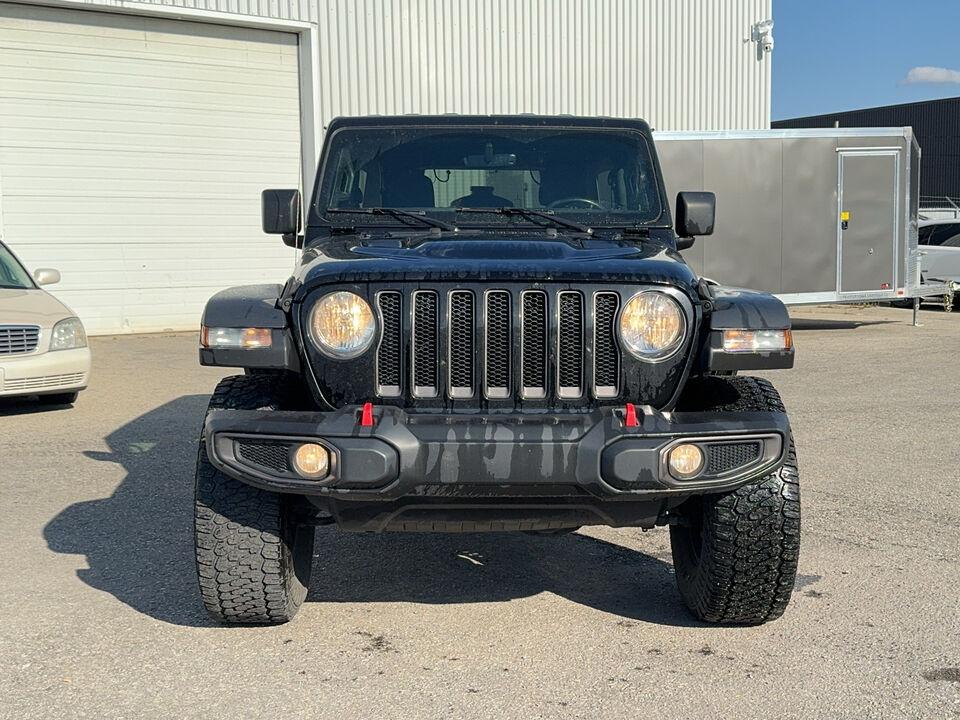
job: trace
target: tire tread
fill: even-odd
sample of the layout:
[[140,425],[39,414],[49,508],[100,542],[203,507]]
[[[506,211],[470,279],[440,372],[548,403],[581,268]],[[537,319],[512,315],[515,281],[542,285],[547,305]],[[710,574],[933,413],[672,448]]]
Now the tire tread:
[[[690,530],[681,526],[670,527],[677,581],[684,600],[697,617],[708,622],[739,624],[759,624],[780,617],[789,603],[796,577],[800,545],[800,489],[795,448],[791,436],[785,464],[777,471],[724,494],[703,496],[694,505],[702,514],[702,539],[698,565],[693,562],[684,544],[691,541]],[[700,388],[701,409],[728,411],[763,411],[786,412],[781,398],[769,380],[753,377],[704,378]]]
[[[309,576],[297,578],[293,563],[290,525],[296,518],[291,498],[252,487],[220,472],[208,460],[205,438],[201,437],[197,465],[195,513],[195,545],[198,578],[201,596],[207,612],[218,622],[236,624],[275,624],[290,621],[305,598]],[[228,376],[220,382],[211,398],[209,411],[224,409],[281,409],[286,388],[273,376]],[[298,529],[312,538],[312,530]]]

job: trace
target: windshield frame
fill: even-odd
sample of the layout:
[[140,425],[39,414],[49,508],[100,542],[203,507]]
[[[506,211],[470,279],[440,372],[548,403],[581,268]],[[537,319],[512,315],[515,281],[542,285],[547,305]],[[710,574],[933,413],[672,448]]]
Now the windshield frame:
[[[626,134],[636,137],[638,151],[645,151],[659,206],[659,213],[645,220],[637,219],[638,211],[615,211],[623,213],[623,222],[612,219],[614,212],[603,213],[585,212],[579,208],[557,208],[546,210],[560,219],[597,229],[644,229],[672,227],[670,206],[655,146],[648,127],[643,121],[606,118],[497,117],[493,116],[481,118],[464,116],[440,119],[411,116],[396,118],[351,118],[334,120],[328,130],[313,186],[312,201],[309,206],[308,228],[331,230],[345,227],[371,229],[381,228],[386,229],[411,228],[393,218],[359,213],[355,216],[340,212],[337,216],[327,215],[321,201],[324,195],[330,194],[324,183],[334,158],[335,140],[342,133],[372,131],[427,131],[440,133],[499,132],[506,130],[531,130],[541,132],[608,133],[622,136]],[[458,217],[457,208],[440,207],[425,213],[429,217],[467,229],[530,227],[530,220],[519,214],[490,215],[486,218],[465,222],[462,215]],[[537,207],[530,210],[545,212]]]
[[0,290],[10,289],[17,290],[33,290],[39,287],[36,283],[33,277],[26,267],[6,244],[0,241],[0,261],[10,258],[15,269],[18,268],[23,272],[23,275],[26,279],[27,285],[8,285],[5,281],[4,277],[0,274]]

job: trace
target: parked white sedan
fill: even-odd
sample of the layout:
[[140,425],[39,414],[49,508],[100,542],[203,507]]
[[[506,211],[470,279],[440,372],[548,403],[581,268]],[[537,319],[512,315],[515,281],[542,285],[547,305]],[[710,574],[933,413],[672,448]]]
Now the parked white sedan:
[[0,242],[0,397],[37,395],[42,402],[53,404],[67,404],[75,401],[79,391],[87,386],[90,369],[90,354],[83,325],[73,312],[39,286],[58,282],[61,274],[56,270],[41,268],[31,275],[4,244]]
[[921,274],[924,282],[952,282],[960,284],[960,219],[933,219],[919,222],[919,247],[921,254]]

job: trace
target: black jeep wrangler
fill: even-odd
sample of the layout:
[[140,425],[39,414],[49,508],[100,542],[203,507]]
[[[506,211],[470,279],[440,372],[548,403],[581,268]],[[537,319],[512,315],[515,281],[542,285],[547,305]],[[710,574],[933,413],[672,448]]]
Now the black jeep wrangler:
[[781,616],[793,589],[799,550],[799,485],[792,436],[783,404],[770,382],[737,372],[793,366],[790,320],[782,303],[768,294],[724,287],[696,276],[677,252],[714,229],[713,193],[679,192],[674,223],[650,132],[643,121],[562,117],[405,116],[337,119],[328,128],[311,203],[302,213],[298,191],[268,190],[263,193],[263,228],[303,251],[298,267],[286,284],[232,288],[211,298],[203,316],[200,363],[245,369],[216,386],[201,436],[196,481],[196,556],[202,599],[213,618],[226,623],[281,623],[291,619],[307,594],[316,525],[337,522],[344,530],[442,532],[515,531],[562,534],[590,524],[647,528],[669,524],[678,589],[696,618],[717,623],[761,623]]

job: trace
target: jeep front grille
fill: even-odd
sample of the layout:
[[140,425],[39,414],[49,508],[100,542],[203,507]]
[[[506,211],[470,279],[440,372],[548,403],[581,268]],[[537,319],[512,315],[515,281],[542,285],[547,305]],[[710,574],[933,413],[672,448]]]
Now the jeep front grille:
[[563,288],[494,288],[484,292],[457,288],[448,290],[419,289],[411,291],[381,290],[376,297],[383,330],[376,357],[376,387],[380,397],[436,398],[444,396],[454,400],[480,399],[517,401],[555,399],[571,402],[617,397],[621,391],[621,356],[616,336],[616,322],[621,295],[614,291],[585,292]]
[[0,355],[9,355],[30,353],[36,350],[39,342],[40,328],[36,326],[0,326]]

